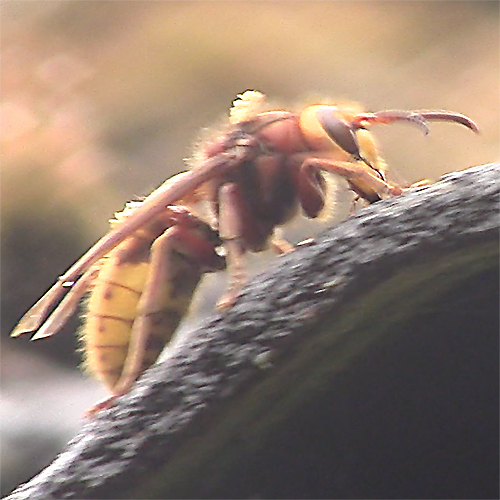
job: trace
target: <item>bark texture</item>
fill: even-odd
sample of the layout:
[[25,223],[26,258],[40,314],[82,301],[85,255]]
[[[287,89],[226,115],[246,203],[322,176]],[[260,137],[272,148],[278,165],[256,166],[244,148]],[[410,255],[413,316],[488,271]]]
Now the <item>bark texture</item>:
[[499,214],[500,166],[485,165],[446,176],[438,183],[368,207],[318,237],[315,242],[277,260],[270,271],[251,280],[233,309],[215,316],[174,351],[168,360],[149,369],[117,406],[91,421],[46,470],[11,494],[8,499],[125,498],[498,498],[498,444]]

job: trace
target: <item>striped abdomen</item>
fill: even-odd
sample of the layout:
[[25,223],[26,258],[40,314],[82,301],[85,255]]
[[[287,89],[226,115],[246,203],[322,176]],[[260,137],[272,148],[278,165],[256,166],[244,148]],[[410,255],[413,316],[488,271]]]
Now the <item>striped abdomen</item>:
[[[87,303],[86,323],[82,333],[82,341],[85,354],[85,367],[89,371],[112,391],[122,374],[125,362],[130,350],[132,328],[137,317],[139,302],[144,291],[151,269],[150,258],[152,245],[159,235],[179,235],[177,219],[172,220],[167,209],[165,213],[159,216],[147,226],[139,230],[118,246],[103,259],[90,296]],[[173,237],[173,245],[167,256],[171,273],[167,283],[161,282],[161,307],[157,308],[148,315],[152,320],[141,372],[154,363],[165,346],[169,341],[186,313],[197,285],[203,272],[222,268],[222,259],[215,254],[215,234],[206,224],[189,214],[182,216],[194,224],[184,231],[190,237],[199,238],[216,258],[216,267],[207,269],[205,263],[197,260],[190,248],[180,236]]]

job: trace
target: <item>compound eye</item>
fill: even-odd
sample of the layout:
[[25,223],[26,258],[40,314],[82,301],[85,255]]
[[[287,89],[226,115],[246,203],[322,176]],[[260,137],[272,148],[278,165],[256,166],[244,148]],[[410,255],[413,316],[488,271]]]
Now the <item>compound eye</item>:
[[336,117],[328,107],[326,107],[317,109],[316,116],[322,127],[329,137],[340,147],[358,161],[362,159],[356,135],[349,125],[344,121]]

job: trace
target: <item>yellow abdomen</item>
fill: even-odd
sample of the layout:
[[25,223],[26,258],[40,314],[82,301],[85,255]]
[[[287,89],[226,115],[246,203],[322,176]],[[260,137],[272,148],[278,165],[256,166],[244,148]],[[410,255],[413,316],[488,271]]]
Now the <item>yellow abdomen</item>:
[[[137,376],[154,363],[175,332],[181,320],[186,314],[203,273],[225,268],[225,260],[214,252],[220,241],[217,234],[204,222],[178,206],[176,210],[167,209],[128,237],[101,260],[87,303],[87,312],[81,334],[85,369],[102,382],[112,393],[126,367],[130,370],[130,360],[143,364],[135,367],[132,375]],[[127,217],[130,212],[126,210],[116,215],[118,222]],[[163,264],[155,268],[151,261],[156,262],[154,256],[161,257]],[[158,268],[168,268],[168,273],[158,277]],[[159,247],[154,243],[160,239],[169,244]],[[138,347],[137,343],[140,338],[145,339],[145,344]],[[151,303],[151,291],[156,298]],[[199,251],[204,246],[204,252]]]
[[148,262],[132,263],[120,263],[111,255],[103,263],[91,294],[88,300],[86,322],[82,333],[85,355],[85,367],[90,372],[111,390],[120,377],[128,353],[133,323],[137,315],[137,307],[146,282],[149,266]]
[[[129,354],[134,322],[139,315],[138,305],[146,285],[150,269],[149,261],[124,261],[119,257],[122,250],[119,246],[104,259],[87,303],[87,314],[81,337],[85,354],[84,364],[87,371],[104,383],[107,388],[112,390],[122,374],[126,359]],[[141,373],[155,362],[163,349],[172,337],[182,319],[186,314],[201,276],[200,267],[173,251],[169,258],[172,269],[171,281],[164,284],[164,302],[161,308],[152,315],[154,319],[151,325],[145,350]],[[123,243],[124,246],[130,244],[130,240]]]

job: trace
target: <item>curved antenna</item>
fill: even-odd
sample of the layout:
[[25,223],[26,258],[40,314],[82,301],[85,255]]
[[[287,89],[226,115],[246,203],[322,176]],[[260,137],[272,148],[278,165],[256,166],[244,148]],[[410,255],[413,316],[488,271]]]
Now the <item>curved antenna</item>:
[[424,117],[418,113],[412,111],[396,110],[386,110],[374,113],[363,113],[355,116],[352,121],[359,129],[372,124],[390,124],[397,121],[403,121],[411,123],[420,128],[426,136],[429,132],[429,127]]
[[474,132],[479,134],[479,129],[476,123],[472,120],[463,114],[446,111],[415,111],[426,120],[436,121],[453,122],[463,125],[468,128]]
[[441,121],[458,123],[477,133],[480,131],[474,121],[462,114],[448,111],[415,111],[393,110],[385,110],[374,113],[363,113],[356,116],[352,121],[353,125],[361,128],[370,124],[389,124],[398,121],[404,121],[415,124],[422,130],[425,135],[429,134],[429,129],[427,121]]

